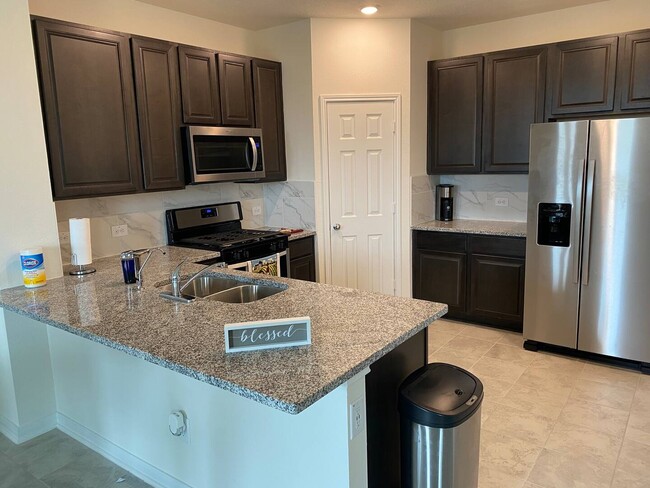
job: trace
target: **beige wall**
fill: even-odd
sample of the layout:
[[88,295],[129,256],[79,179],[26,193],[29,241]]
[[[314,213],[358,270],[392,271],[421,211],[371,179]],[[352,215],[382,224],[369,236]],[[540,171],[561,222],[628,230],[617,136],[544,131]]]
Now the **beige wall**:
[[7,69],[0,70],[0,170],[0,221],[2,225],[0,244],[0,288],[22,284],[19,260],[20,248],[39,246],[44,248],[48,277],[56,277],[62,275],[55,211],[51,191],[32,41],[26,0],[3,0],[0,18],[0,40],[2,65]]
[[452,57],[546,43],[642,29],[650,27],[650,0],[611,0],[593,4],[474,26],[446,31],[444,33],[444,50],[442,58]]
[[[0,288],[21,285],[22,281],[19,259],[20,248],[42,246],[45,252],[46,271],[48,278],[60,277],[62,273],[55,210],[51,194],[49,175],[36,74],[27,0],[3,0],[0,10],[0,57],[4,69],[0,71],[0,184]],[[14,438],[18,424],[29,424],[41,415],[40,406],[51,407],[52,397],[34,402],[28,381],[18,385],[19,378],[26,370],[21,367],[30,357],[31,351],[40,353],[47,342],[44,325],[33,331],[16,324],[15,316],[0,309],[0,428],[9,426]],[[10,346],[17,344],[23,347],[18,355]],[[26,333],[29,337],[18,337]]]
[[411,103],[410,119],[411,137],[410,158],[411,176],[426,175],[427,129],[427,61],[442,57],[443,53],[442,32],[420,22],[412,20],[411,25],[410,53],[411,59],[410,81]]
[[312,90],[311,23],[308,19],[289,24],[260,31],[254,33],[257,45],[256,50],[259,56],[280,61],[283,66],[283,89],[285,124],[285,133],[288,181],[314,181],[314,144],[312,126],[313,111]]
[[133,0],[28,0],[31,14],[79,23],[186,44],[249,55],[256,55],[250,31],[240,28],[154,6]]

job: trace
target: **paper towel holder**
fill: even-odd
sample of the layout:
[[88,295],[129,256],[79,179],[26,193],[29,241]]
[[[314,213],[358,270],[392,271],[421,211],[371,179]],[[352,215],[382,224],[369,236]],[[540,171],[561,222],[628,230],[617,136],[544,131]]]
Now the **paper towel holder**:
[[88,266],[87,264],[77,264],[77,256],[74,252],[71,255],[71,264],[76,267],[68,272],[69,274],[75,276],[81,276],[94,273],[96,272],[96,269]]

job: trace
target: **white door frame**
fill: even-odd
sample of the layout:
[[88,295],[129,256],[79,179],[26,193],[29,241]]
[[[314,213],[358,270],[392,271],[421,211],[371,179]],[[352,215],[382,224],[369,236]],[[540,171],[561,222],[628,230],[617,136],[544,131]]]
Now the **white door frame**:
[[320,254],[323,260],[320,269],[324,271],[324,282],[332,284],[331,234],[330,223],[330,190],[328,146],[329,148],[328,122],[327,117],[329,104],[355,102],[369,102],[388,101],[393,103],[393,111],[395,123],[393,136],[394,140],[394,168],[393,183],[394,207],[393,234],[395,295],[400,296],[401,292],[402,267],[401,262],[402,244],[400,234],[402,217],[401,212],[401,116],[401,94],[376,94],[374,95],[323,95],[319,96],[320,106],[320,168],[315,168],[321,179],[320,192],[317,192],[315,201],[316,207],[322,209],[322,218],[321,225],[317,225],[319,240],[322,244]]

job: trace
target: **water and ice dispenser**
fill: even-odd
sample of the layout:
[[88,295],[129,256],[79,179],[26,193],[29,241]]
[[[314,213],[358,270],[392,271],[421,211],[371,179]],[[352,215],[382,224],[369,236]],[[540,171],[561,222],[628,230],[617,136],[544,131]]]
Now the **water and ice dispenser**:
[[541,245],[559,247],[569,247],[570,243],[571,214],[572,204],[550,203],[541,203],[538,205],[537,238],[537,244]]

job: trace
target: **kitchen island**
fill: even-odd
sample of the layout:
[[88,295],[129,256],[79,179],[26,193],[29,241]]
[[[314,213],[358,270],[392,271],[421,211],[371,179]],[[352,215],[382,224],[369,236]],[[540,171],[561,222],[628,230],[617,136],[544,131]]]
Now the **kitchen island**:
[[[375,362],[421,331],[447,311],[444,305],[294,280],[225,271],[215,273],[284,288],[282,292],[251,304],[230,304],[201,299],[189,305],[162,300],[158,294],[175,265],[185,256],[194,261],[211,257],[204,252],[167,247],[165,256],[155,254],[145,270],[145,287],[140,291],[123,283],[118,257],[96,260],[97,274],[80,279],[68,276],[50,281],[46,287],[31,291],[21,287],[0,291],[0,305],[15,316],[15,326],[38,327],[34,320],[48,325],[51,383],[56,400],[55,425],[131,469],[147,481],[162,486],[367,486],[365,432],[353,436],[349,419],[350,406],[365,402],[364,376]],[[312,322],[312,346],[233,354],[225,354],[223,324],[309,315]],[[189,439],[180,440],[168,434],[167,417],[172,410],[184,410],[189,420]],[[200,265],[186,264],[184,275],[201,269]]]

